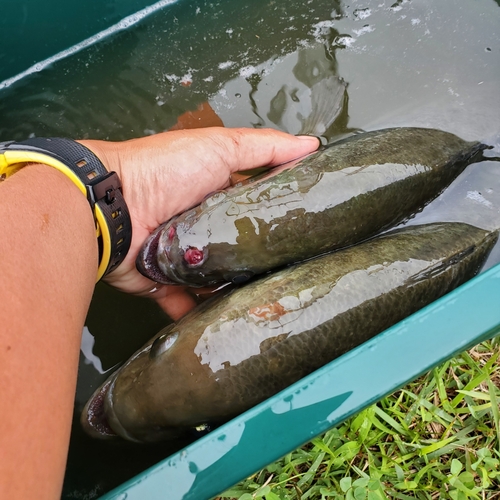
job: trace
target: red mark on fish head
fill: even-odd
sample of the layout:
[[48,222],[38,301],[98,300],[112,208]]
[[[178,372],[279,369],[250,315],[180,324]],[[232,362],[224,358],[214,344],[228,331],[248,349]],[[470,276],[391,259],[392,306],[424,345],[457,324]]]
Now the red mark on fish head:
[[184,259],[189,266],[193,267],[202,264],[205,259],[205,255],[203,251],[197,248],[189,247],[184,254]]
[[171,226],[168,231],[167,236],[169,241],[172,241],[176,233],[176,229],[175,226]]

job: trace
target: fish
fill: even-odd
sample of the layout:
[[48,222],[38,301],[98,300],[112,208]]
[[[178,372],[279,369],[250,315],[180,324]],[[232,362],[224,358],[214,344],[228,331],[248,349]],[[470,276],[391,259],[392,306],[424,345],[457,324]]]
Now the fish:
[[411,226],[395,229],[360,244],[288,267],[259,278],[199,305],[178,321],[167,326],[140,349],[97,390],[87,403],[81,416],[82,425],[90,436],[107,438],[119,436],[135,442],[150,442],[171,439],[215,427],[243,412],[376,335],[457,287],[476,274],[497,240],[499,231],[487,231],[464,223],[447,222]]
[[257,275],[328,252],[356,244],[411,218],[438,195],[470,164],[481,160],[483,151],[487,146],[479,142],[468,142],[448,132],[423,128],[401,127],[361,133],[333,143],[300,160],[292,167],[247,181],[211,195],[200,204],[159,226],[146,240],[136,259],[136,266],[140,273],[158,283],[202,287],[224,282],[242,283]]

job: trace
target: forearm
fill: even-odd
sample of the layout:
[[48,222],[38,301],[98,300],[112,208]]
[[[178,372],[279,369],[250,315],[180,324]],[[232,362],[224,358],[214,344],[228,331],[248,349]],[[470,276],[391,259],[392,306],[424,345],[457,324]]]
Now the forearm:
[[3,294],[0,303],[0,449],[0,498],[57,498],[60,494],[70,429],[76,379],[80,337],[95,282],[98,256],[93,218],[87,200],[68,178],[51,167],[36,165],[26,167],[0,185],[0,209],[2,216],[2,229],[0,235],[0,286]]

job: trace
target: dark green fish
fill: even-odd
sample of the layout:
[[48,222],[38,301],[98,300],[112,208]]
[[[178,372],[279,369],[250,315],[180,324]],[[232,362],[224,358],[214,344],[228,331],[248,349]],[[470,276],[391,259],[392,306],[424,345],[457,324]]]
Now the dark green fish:
[[104,437],[115,434],[134,441],[152,441],[170,438],[206,425],[217,425],[239,414],[367,340],[463,283],[476,273],[497,239],[498,232],[488,232],[463,223],[444,223],[408,227],[388,233],[358,245],[283,269],[200,305],[176,323],[168,326],[141,349],[98,390],[87,404],[82,416],[82,424],[92,436]]
[[481,151],[487,147],[479,143],[466,142],[452,134],[432,129],[410,128],[393,128],[357,135],[333,144],[303,159],[294,167],[245,185],[237,186],[215,194],[196,207],[162,225],[149,237],[137,259],[137,266],[140,272],[156,282],[204,286],[223,281],[242,283],[254,275],[360,242],[412,216],[438,195],[469,164],[479,160]]

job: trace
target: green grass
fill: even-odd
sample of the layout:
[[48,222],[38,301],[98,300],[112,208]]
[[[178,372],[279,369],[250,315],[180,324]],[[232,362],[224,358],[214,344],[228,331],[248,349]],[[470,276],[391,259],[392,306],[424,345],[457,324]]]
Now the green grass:
[[500,422],[499,408],[500,398],[500,338],[483,343],[447,362],[405,387],[363,411],[340,426],[329,431],[218,496],[216,500],[227,499],[251,500],[316,499],[376,500],[381,499],[500,499],[500,446],[499,442]]

